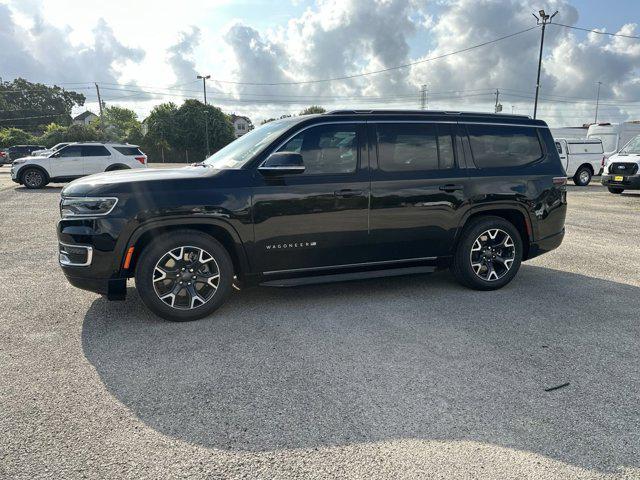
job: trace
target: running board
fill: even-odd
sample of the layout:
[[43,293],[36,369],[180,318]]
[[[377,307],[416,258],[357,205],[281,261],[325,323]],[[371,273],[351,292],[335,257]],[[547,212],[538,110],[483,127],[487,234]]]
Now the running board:
[[385,277],[398,276],[414,274],[432,273],[436,270],[436,266],[417,266],[412,267],[389,269],[384,269],[367,271],[310,276],[297,278],[290,278],[278,280],[272,280],[260,283],[261,286],[278,287],[287,287],[307,285],[348,281]]

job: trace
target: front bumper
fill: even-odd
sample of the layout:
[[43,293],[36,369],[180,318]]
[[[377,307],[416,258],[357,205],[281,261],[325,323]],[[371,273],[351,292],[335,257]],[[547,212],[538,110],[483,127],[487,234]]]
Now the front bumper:
[[11,166],[10,174],[11,172],[11,177],[12,181],[16,183],[20,183],[18,177],[18,172],[19,168],[15,165],[13,163]]
[[609,187],[614,187],[633,190],[640,190],[640,174],[636,174],[634,175],[603,175],[601,181],[602,185]]

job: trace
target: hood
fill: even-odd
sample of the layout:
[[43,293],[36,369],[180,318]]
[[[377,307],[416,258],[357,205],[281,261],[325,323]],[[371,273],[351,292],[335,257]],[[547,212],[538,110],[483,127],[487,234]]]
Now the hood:
[[15,160],[14,161],[14,162],[18,161],[18,162],[34,160],[42,160],[49,157],[45,156],[42,156],[36,155],[32,155],[21,157]]
[[622,163],[620,162],[632,163],[636,163],[640,164],[640,154],[624,154],[618,153],[608,158],[608,165],[615,162]]
[[144,168],[100,173],[80,178],[68,184],[62,191],[62,196],[72,196],[95,195],[110,193],[123,193],[134,192],[141,189],[157,188],[161,189],[170,184],[174,186],[183,182],[209,178],[219,175],[222,171],[200,166],[185,166],[187,167],[165,169],[157,168]]

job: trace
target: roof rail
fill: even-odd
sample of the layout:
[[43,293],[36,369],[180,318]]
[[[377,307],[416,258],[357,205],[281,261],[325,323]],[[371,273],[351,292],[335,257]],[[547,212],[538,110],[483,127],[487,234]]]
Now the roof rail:
[[422,115],[427,116],[434,115],[479,116],[494,118],[531,118],[529,115],[499,113],[477,112],[451,111],[427,110],[394,110],[392,109],[386,110],[366,109],[368,110],[344,109],[339,109],[326,112],[324,115],[339,115],[352,114],[356,115],[361,114],[386,115]]

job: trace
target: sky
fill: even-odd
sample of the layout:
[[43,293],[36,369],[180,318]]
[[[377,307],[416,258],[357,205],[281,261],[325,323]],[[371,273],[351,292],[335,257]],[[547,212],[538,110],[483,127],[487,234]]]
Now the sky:
[[[540,33],[535,20],[532,14],[543,8],[549,13],[558,11],[555,22],[629,36],[640,36],[640,0],[286,0],[269,2],[254,0],[212,0],[152,1],[0,0],[0,76],[5,82],[19,76],[33,82],[60,85],[87,95],[86,109],[98,111],[94,82],[98,83],[105,103],[132,108],[142,120],[156,103],[171,101],[179,104],[187,98],[202,98],[202,82],[196,79],[197,74],[212,75],[207,84],[208,100],[226,112],[249,116],[256,124],[266,118],[296,113],[308,105],[318,104],[328,108],[420,108],[423,85],[429,109],[493,111],[498,89],[503,112],[532,115]],[[601,82],[599,120],[615,122],[640,119],[640,39],[594,34],[551,24],[546,31],[538,117],[555,126],[572,126],[594,121],[597,85]]]

